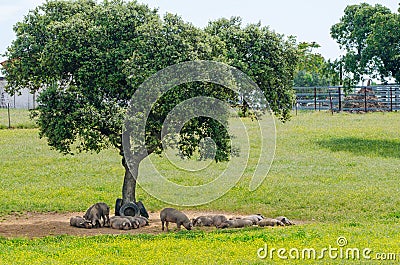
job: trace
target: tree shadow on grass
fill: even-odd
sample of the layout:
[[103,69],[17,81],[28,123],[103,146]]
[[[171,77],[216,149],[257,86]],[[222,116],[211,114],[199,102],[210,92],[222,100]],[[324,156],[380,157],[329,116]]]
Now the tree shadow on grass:
[[354,137],[347,137],[343,138],[334,138],[327,140],[316,141],[321,147],[329,149],[334,152],[341,151],[350,152],[356,155],[362,156],[375,157],[396,158],[400,158],[400,140],[380,140],[366,139]]

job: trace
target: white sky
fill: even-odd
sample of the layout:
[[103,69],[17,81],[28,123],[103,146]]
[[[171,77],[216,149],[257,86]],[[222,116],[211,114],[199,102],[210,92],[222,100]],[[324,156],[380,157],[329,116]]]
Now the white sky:
[[[297,36],[297,41],[315,41],[322,46],[319,51],[325,58],[337,58],[340,54],[339,48],[335,41],[330,38],[330,27],[334,24],[338,22],[346,6],[352,4],[358,4],[362,2],[366,2],[373,5],[380,4],[390,8],[393,12],[397,12],[399,4],[399,0],[379,0],[381,1],[367,0],[363,1],[357,0],[257,0],[200,0],[196,1],[180,0],[138,0],[138,2],[147,4],[151,7],[159,7],[161,15],[167,12],[181,15],[185,21],[192,22],[195,26],[203,27],[207,25],[208,21],[224,17],[238,16],[242,17],[245,24],[261,21],[263,25],[268,25],[273,30],[281,34]],[[4,53],[6,49],[15,37],[13,30],[13,26],[16,22],[21,21],[28,11],[45,2],[45,0],[1,0],[0,5],[0,61],[5,60]]]

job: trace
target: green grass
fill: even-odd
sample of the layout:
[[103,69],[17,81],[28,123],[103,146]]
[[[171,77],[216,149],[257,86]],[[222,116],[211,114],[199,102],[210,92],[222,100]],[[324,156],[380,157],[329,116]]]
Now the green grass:
[[[337,252],[332,252],[333,255],[339,255],[341,249],[344,254],[349,248],[357,248],[360,252],[359,259],[354,260],[352,255],[347,259],[345,254],[341,258],[331,259],[328,253],[318,260],[318,264],[330,264],[334,263],[343,264],[377,264],[377,253],[393,253],[398,250],[399,228],[398,224],[392,226],[379,224],[375,228],[386,232],[377,234],[375,230],[370,231],[369,227],[340,225],[330,224],[314,224],[281,228],[254,228],[218,231],[206,233],[202,231],[180,231],[182,232],[156,235],[141,235],[133,236],[129,235],[109,236],[83,237],[60,236],[29,240],[23,239],[0,240],[0,264],[84,264],[91,263],[96,261],[101,264],[132,264],[132,262],[148,264],[186,264],[190,263],[203,264],[314,264],[324,248],[338,248]],[[269,255],[263,259],[258,257],[257,252],[260,248],[264,248],[267,244],[268,254],[273,249],[285,248],[287,252],[291,249],[297,249],[301,254],[304,249],[313,248],[316,252],[316,258],[305,256],[305,258],[283,260],[278,257],[276,252],[272,252],[272,259]],[[341,247],[336,243],[338,236],[345,236],[348,241],[348,245]],[[372,251],[368,254],[372,260],[365,259],[362,254],[367,247]],[[390,264],[394,261],[386,261]]]
[[4,129],[9,128],[9,124],[10,126],[11,124],[11,128],[23,129],[30,128],[34,128],[37,126],[36,125],[33,120],[32,121],[29,117],[29,111],[21,109],[18,109],[10,108],[10,124],[9,123],[8,110],[6,109],[1,108],[0,111],[0,129]]
[[35,211],[39,212],[56,211],[63,212],[84,210],[91,204],[97,201],[104,201],[112,205],[115,198],[119,197],[123,179],[123,170],[117,152],[113,150],[107,150],[99,154],[93,154],[87,153],[74,156],[64,156],[48,148],[45,139],[38,139],[38,129],[27,129],[25,130],[0,130],[0,184],[3,188],[0,192],[0,215],[5,215],[14,212]]
[[[400,252],[398,248],[400,221],[399,175],[400,153],[400,117],[399,113],[339,114],[304,112],[285,124],[277,123],[277,146],[275,159],[266,179],[256,191],[250,192],[248,188],[252,171],[257,161],[255,152],[251,153],[249,163],[244,175],[238,184],[221,198],[205,205],[190,208],[194,209],[217,210],[241,213],[262,213],[267,216],[286,215],[292,219],[309,221],[309,224],[281,229],[261,229],[239,230],[205,233],[200,231],[154,236],[105,236],[84,238],[68,237],[52,237],[34,240],[18,239],[0,241],[0,263],[19,263],[65,263],[71,259],[84,263],[97,260],[101,256],[102,263],[117,264],[123,256],[128,261],[143,261],[150,264],[159,263],[171,264],[192,262],[218,264],[264,264],[270,261],[257,259],[256,251],[267,242],[269,247],[313,247],[320,249],[329,245],[336,246],[336,239],[343,235],[349,240],[349,247],[370,248],[375,252]],[[3,188],[0,192],[0,215],[6,215],[12,212],[36,211],[40,212],[53,211],[67,212],[84,210],[94,202],[103,201],[113,206],[116,198],[120,196],[123,177],[123,171],[117,151],[107,150],[97,154],[82,154],[75,156],[63,156],[48,148],[44,139],[37,139],[38,129],[23,130],[0,130],[0,184]],[[189,178],[163,157],[153,156],[152,160],[160,171],[166,174],[170,180],[182,184],[201,184],[211,181],[210,173]],[[147,194],[143,189],[139,188],[137,194],[149,210],[159,210],[168,205]],[[251,135],[255,134],[255,124],[247,120]],[[250,137],[252,147],[260,143],[258,137]],[[210,167],[217,170],[225,165],[212,163]],[[331,264],[332,260],[325,259],[321,263]],[[147,171],[144,164],[142,171],[144,177]],[[188,161],[195,166],[196,161]],[[344,263],[339,259],[337,263]]]

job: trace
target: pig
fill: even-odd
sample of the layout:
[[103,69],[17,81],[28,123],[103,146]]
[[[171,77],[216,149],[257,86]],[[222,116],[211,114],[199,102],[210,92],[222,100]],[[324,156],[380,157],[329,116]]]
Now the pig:
[[[130,221],[134,229],[145,226],[149,225],[149,222],[147,218],[141,216],[137,216],[133,217],[131,216],[127,216],[124,218],[128,218]],[[135,227],[134,223],[137,223],[137,227]]]
[[[135,217],[129,216],[123,216],[125,217],[120,217],[118,218],[123,218],[128,219],[131,225],[131,227],[132,229],[136,229],[140,227],[139,219],[138,221]],[[111,218],[114,219],[115,219],[115,217]]]
[[75,216],[77,217],[71,217],[70,220],[70,225],[75,227],[82,228],[91,229],[92,227],[92,225],[90,221],[86,220],[83,218],[79,216]]
[[149,226],[149,221],[146,217],[142,216],[136,216],[135,218],[139,220],[140,227],[147,226]]
[[92,223],[92,227],[96,228],[101,227],[100,221],[103,220],[103,226],[110,226],[109,212],[110,210],[109,206],[107,204],[100,202],[102,203],[97,203],[93,205],[88,209],[83,217],[87,220],[88,220]]
[[160,217],[162,224],[162,231],[164,231],[164,222],[168,232],[168,226],[169,222],[176,223],[178,229],[179,231],[182,224],[187,230],[191,230],[193,225],[192,224],[192,223],[187,216],[183,213],[175,209],[171,208],[164,208],[160,213]]
[[223,215],[215,215],[213,216],[212,217],[213,225],[217,227],[223,223],[223,222],[227,221],[227,218]]
[[115,229],[124,230],[129,230],[133,228],[129,219],[124,217],[115,216],[110,219],[110,224],[111,228]]
[[239,228],[248,227],[253,225],[253,223],[251,220],[241,219],[235,219],[231,220],[227,220],[216,227],[219,228]]
[[213,225],[213,221],[211,217],[207,216],[199,216],[199,217],[192,219],[193,226],[200,226],[198,227],[205,226],[211,226]]
[[253,223],[253,225],[257,225],[259,221],[260,221],[264,218],[260,215],[251,215],[243,217],[244,220],[251,220]]
[[259,227],[272,226],[284,226],[284,222],[283,224],[280,220],[269,218],[267,218],[262,220],[258,223]]
[[231,226],[234,222],[234,220],[224,220],[226,221],[222,222],[217,225],[216,224],[216,228],[227,228]]
[[287,218],[283,216],[278,216],[280,217],[276,217],[275,219],[280,221],[285,225],[295,225],[294,223]]

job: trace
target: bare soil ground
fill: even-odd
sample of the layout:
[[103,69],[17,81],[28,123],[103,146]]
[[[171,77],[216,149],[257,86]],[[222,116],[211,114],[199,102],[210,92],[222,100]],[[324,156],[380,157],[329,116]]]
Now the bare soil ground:
[[[22,214],[15,214],[4,217],[0,222],[0,237],[11,238],[35,238],[49,236],[65,235],[82,236],[107,235],[116,234],[158,234],[162,233],[159,212],[149,212],[150,218],[150,225],[138,229],[128,230],[117,230],[106,227],[95,229],[87,229],[72,227],[69,223],[70,218],[74,216],[83,216],[85,212],[65,213],[33,213],[30,212]],[[229,213],[217,212],[185,211],[185,213],[190,219],[199,216],[204,215],[223,214],[229,218],[232,217],[239,217],[240,215]],[[207,231],[212,231],[217,228],[211,227],[203,227],[200,229]],[[170,224],[170,228],[171,230],[176,228],[175,224]],[[295,221],[296,224],[302,224],[302,221]]]

